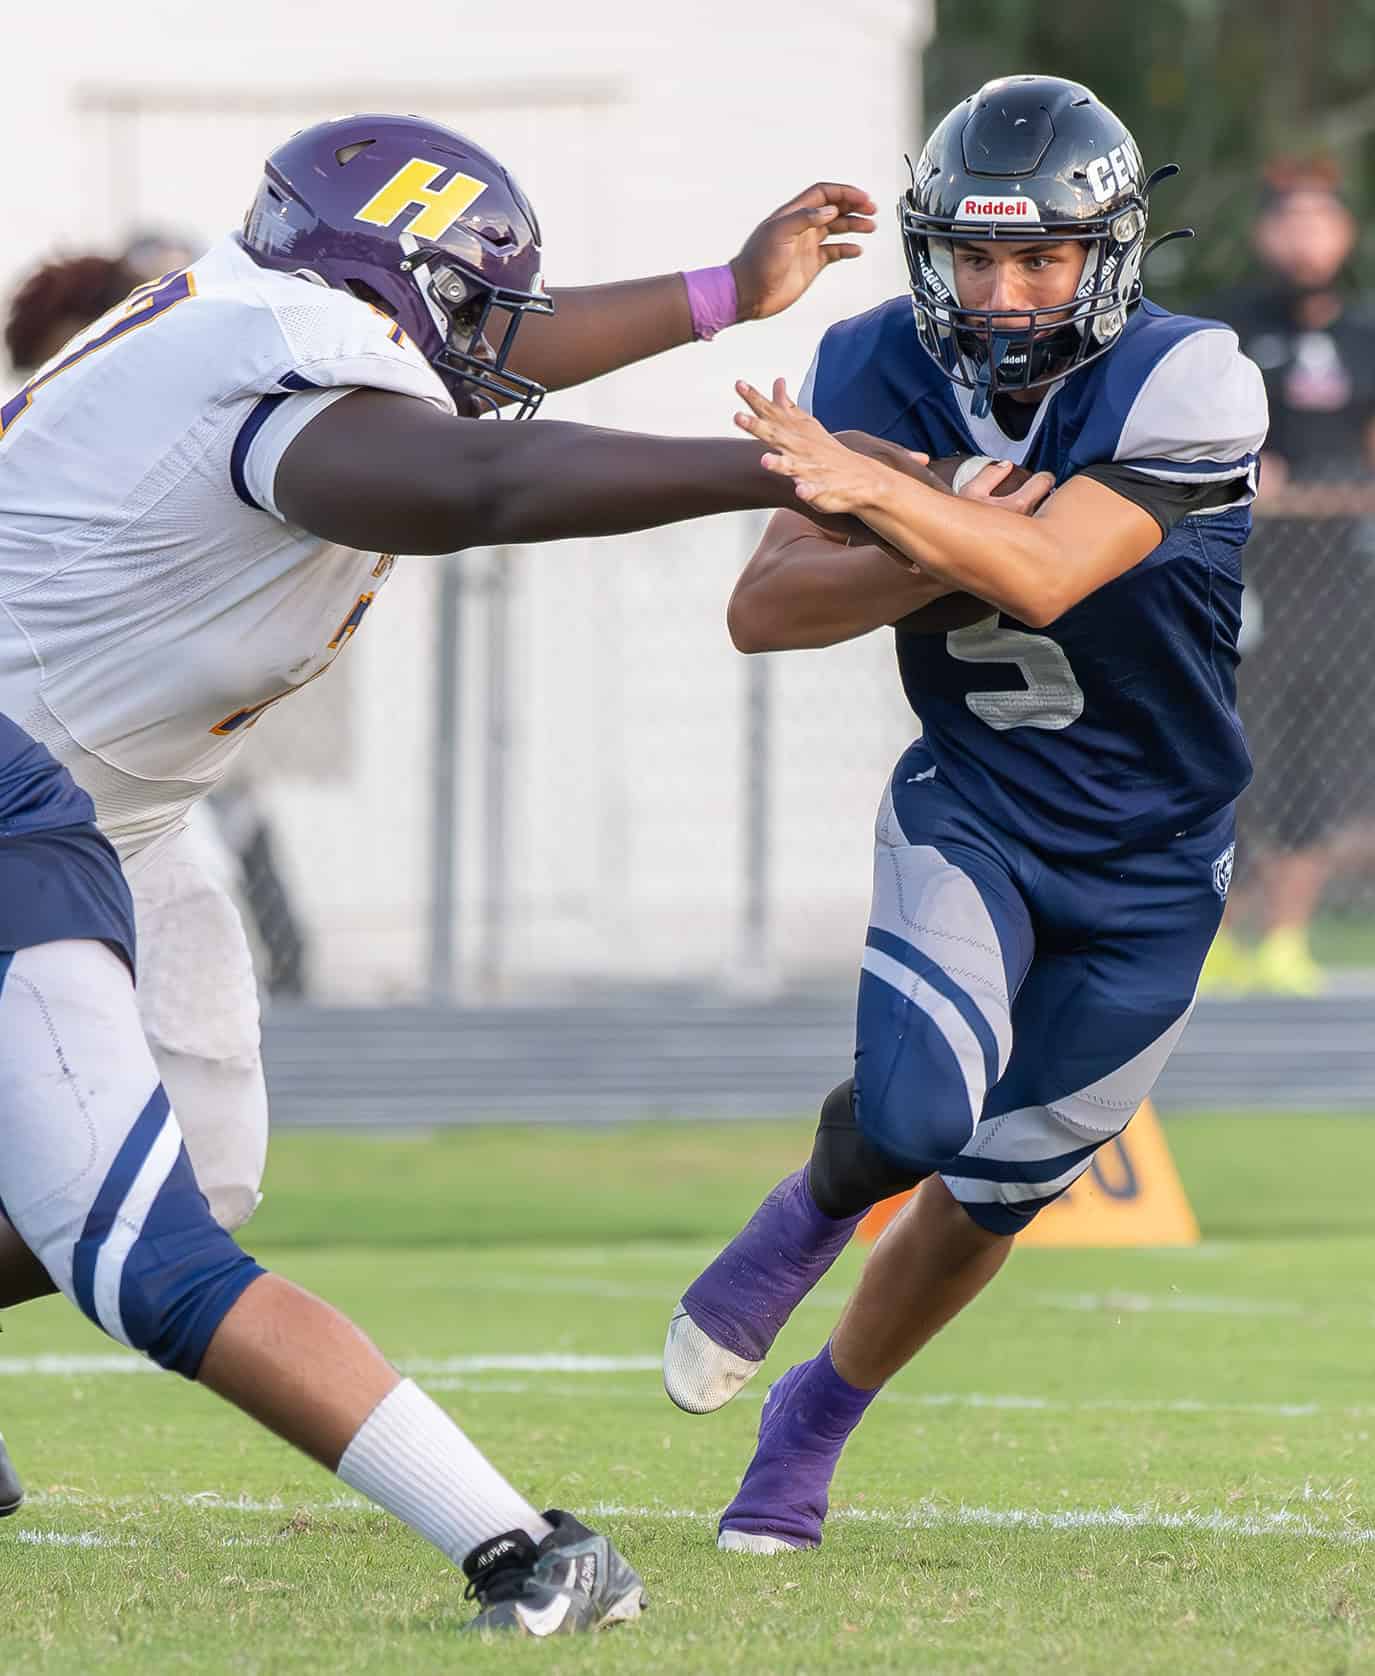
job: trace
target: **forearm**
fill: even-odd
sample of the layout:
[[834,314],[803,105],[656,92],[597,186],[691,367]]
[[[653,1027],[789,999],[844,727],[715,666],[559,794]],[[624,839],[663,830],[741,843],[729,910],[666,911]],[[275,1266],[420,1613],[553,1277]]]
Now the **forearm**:
[[[367,551],[441,553],[467,548],[608,535],[729,511],[777,507],[794,501],[791,482],[760,467],[761,445],[746,440],[665,438],[541,420],[519,424],[451,418],[418,401],[374,391],[358,391],[336,403],[305,427],[283,455],[275,481],[276,503],[286,520],[331,542]],[[837,533],[863,535],[857,519],[836,519]]]
[[573,424],[538,423],[506,428],[513,434],[481,471],[481,506],[474,516],[474,534],[460,544],[470,546],[517,544],[618,534],[720,513],[778,507],[791,502],[790,485],[778,483],[759,463],[763,449],[729,439],[684,439],[615,432]]
[[514,371],[556,391],[574,386],[693,340],[693,326],[683,274],[673,274],[596,286],[552,290],[556,310],[552,316],[531,316],[522,321],[509,364]]
[[951,591],[946,584],[930,576],[909,571],[875,546],[846,546],[817,535],[794,540],[775,551],[755,558],[737,583],[728,608],[727,621],[733,644],[746,653],[825,647],[847,641],[893,623]]
[[1053,621],[1070,602],[1061,599],[1064,558],[1052,533],[1035,518],[1001,510],[993,502],[964,502],[958,497],[943,496],[886,468],[877,476],[874,497],[857,511],[871,529],[953,590],[967,591],[1035,627]]

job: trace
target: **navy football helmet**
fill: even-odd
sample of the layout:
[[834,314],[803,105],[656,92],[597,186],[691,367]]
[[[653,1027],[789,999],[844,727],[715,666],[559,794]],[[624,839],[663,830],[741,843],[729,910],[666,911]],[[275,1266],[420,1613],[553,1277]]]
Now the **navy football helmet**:
[[[1179,171],[1172,163],[1145,177],[1138,146],[1120,119],[1085,87],[1060,78],[1025,75],[992,80],[950,112],[927,140],[898,208],[920,343],[954,382],[975,391],[974,413],[987,414],[993,396],[1009,390],[1041,387],[1105,353],[1116,340],[1140,295],[1150,193],[1158,182]],[[1026,323],[1007,330],[1004,314],[960,306],[951,249],[959,241],[1084,242],[1086,251],[1082,277],[1071,305],[1030,311]]]
[[305,269],[385,310],[409,335],[459,402],[460,410],[478,411],[514,401],[517,419],[531,416],[544,396],[543,387],[506,369],[517,331],[526,314],[554,312],[540,275],[541,235],[533,209],[514,179],[489,152],[457,132],[413,116],[362,114],[319,124],[294,135],[268,157],[261,185],[246,217],[239,241],[260,265],[286,271]]

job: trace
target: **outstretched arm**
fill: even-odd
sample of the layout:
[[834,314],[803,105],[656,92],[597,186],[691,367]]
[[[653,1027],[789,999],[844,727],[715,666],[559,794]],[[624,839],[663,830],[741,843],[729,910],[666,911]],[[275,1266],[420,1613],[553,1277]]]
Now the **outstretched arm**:
[[[929,574],[991,603],[1033,626],[1046,626],[1092,592],[1129,569],[1160,544],[1160,526],[1148,512],[1091,477],[1075,477],[1045,500],[1034,518],[1025,518],[994,503],[972,506],[959,497],[942,497],[883,463],[849,449],[789,400],[783,381],[778,380],[772,401],[747,384],[736,385],[751,411],[736,418],[738,426],[771,446],[764,467],[793,477],[798,498],[813,512],[853,514]],[[1044,473],[1022,487],[1045,481]]]
[[[694,326],[684,274],[670,274],[597,286],[552,289],[554,315],[526,317],[521,323],[509,363],[512,370],[553,390],[565,389],[693,340]],[[875,205],[861,189],[844,183],[816,183],[771,214],[753,231],[723,277],[723,284],[737,296],[734,315],[718,324],[770,317],[793,304],[828,265],[861,255],[859,244],[834,240],[873,231]]]
[[[310,422],[288,446],[275,472],[275,505],[286,520],[329,541],[369,551],[441,553],[467,548],[615,534],[717,513],[792,503],[791,482],[761,468],[761,446],[743,440],[666,438],[537,420],[521,424],[454,418],[417,399],[373,390],[358,390],[335,402]],[[842,534],[863,532],[858,521],[819,518]]]

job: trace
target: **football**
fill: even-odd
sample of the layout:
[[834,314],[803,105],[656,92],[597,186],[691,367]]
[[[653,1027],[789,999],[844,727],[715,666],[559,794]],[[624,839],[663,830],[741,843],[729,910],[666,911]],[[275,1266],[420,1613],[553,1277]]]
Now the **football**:
[[[970,625],[994,613],[994,608],[971,594],[960,592],[943,597],[901,619],[894,625],[898,632],[909,634],[944,634]],[[929,469],[951,488],[960,489],[992,460],[985,456],[955,455],[932,460]],[[996,498],[1013,492],[1028,480],[1030,474],[1022,467],[1015,466],[993,493]]]

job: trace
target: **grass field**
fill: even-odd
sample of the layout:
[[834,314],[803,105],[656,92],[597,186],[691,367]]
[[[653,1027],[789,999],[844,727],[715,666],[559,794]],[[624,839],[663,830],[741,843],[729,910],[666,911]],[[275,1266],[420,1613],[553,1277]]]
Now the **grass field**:
[[[351,1311],[540,1502],[572,1507],[612,1532],[646,1575],[654,1607],[641,1625],[589,1640],[485,1646],[454,1636],[468,1614],[457,1575],[428,1548],[200,1390],[148,1373],[55,1301],[10,1314],[0,1351],[0,1421],[32,1490],[28,1508],[0,1527],[0,1672],[85,1672],[422,1673],[447,1671],[828,1673],[861,1671],[1139,1673],[1375,1671],[1375,1205],[1375,1124],[1359,1119],[1208,1114],[1167,1125],[1207,1243],[1181,1252],[1018,1252],[997,1284],[876,1402],[840,1465],[824,1549],[772,1561],[717,1553],[712,1525],[750,1451],[764,1380],[716,1417],[681,1416],[661,1395],[656,1360],[676,1293],[807,1145],[805,1125],[714,1125],[565,1133],[514,1129],[400,1138],[279,1135],[251,1250]],[[769,1366],[775,1373],[820,1344],[860,1257],[851,1252],[790,1325]]]

